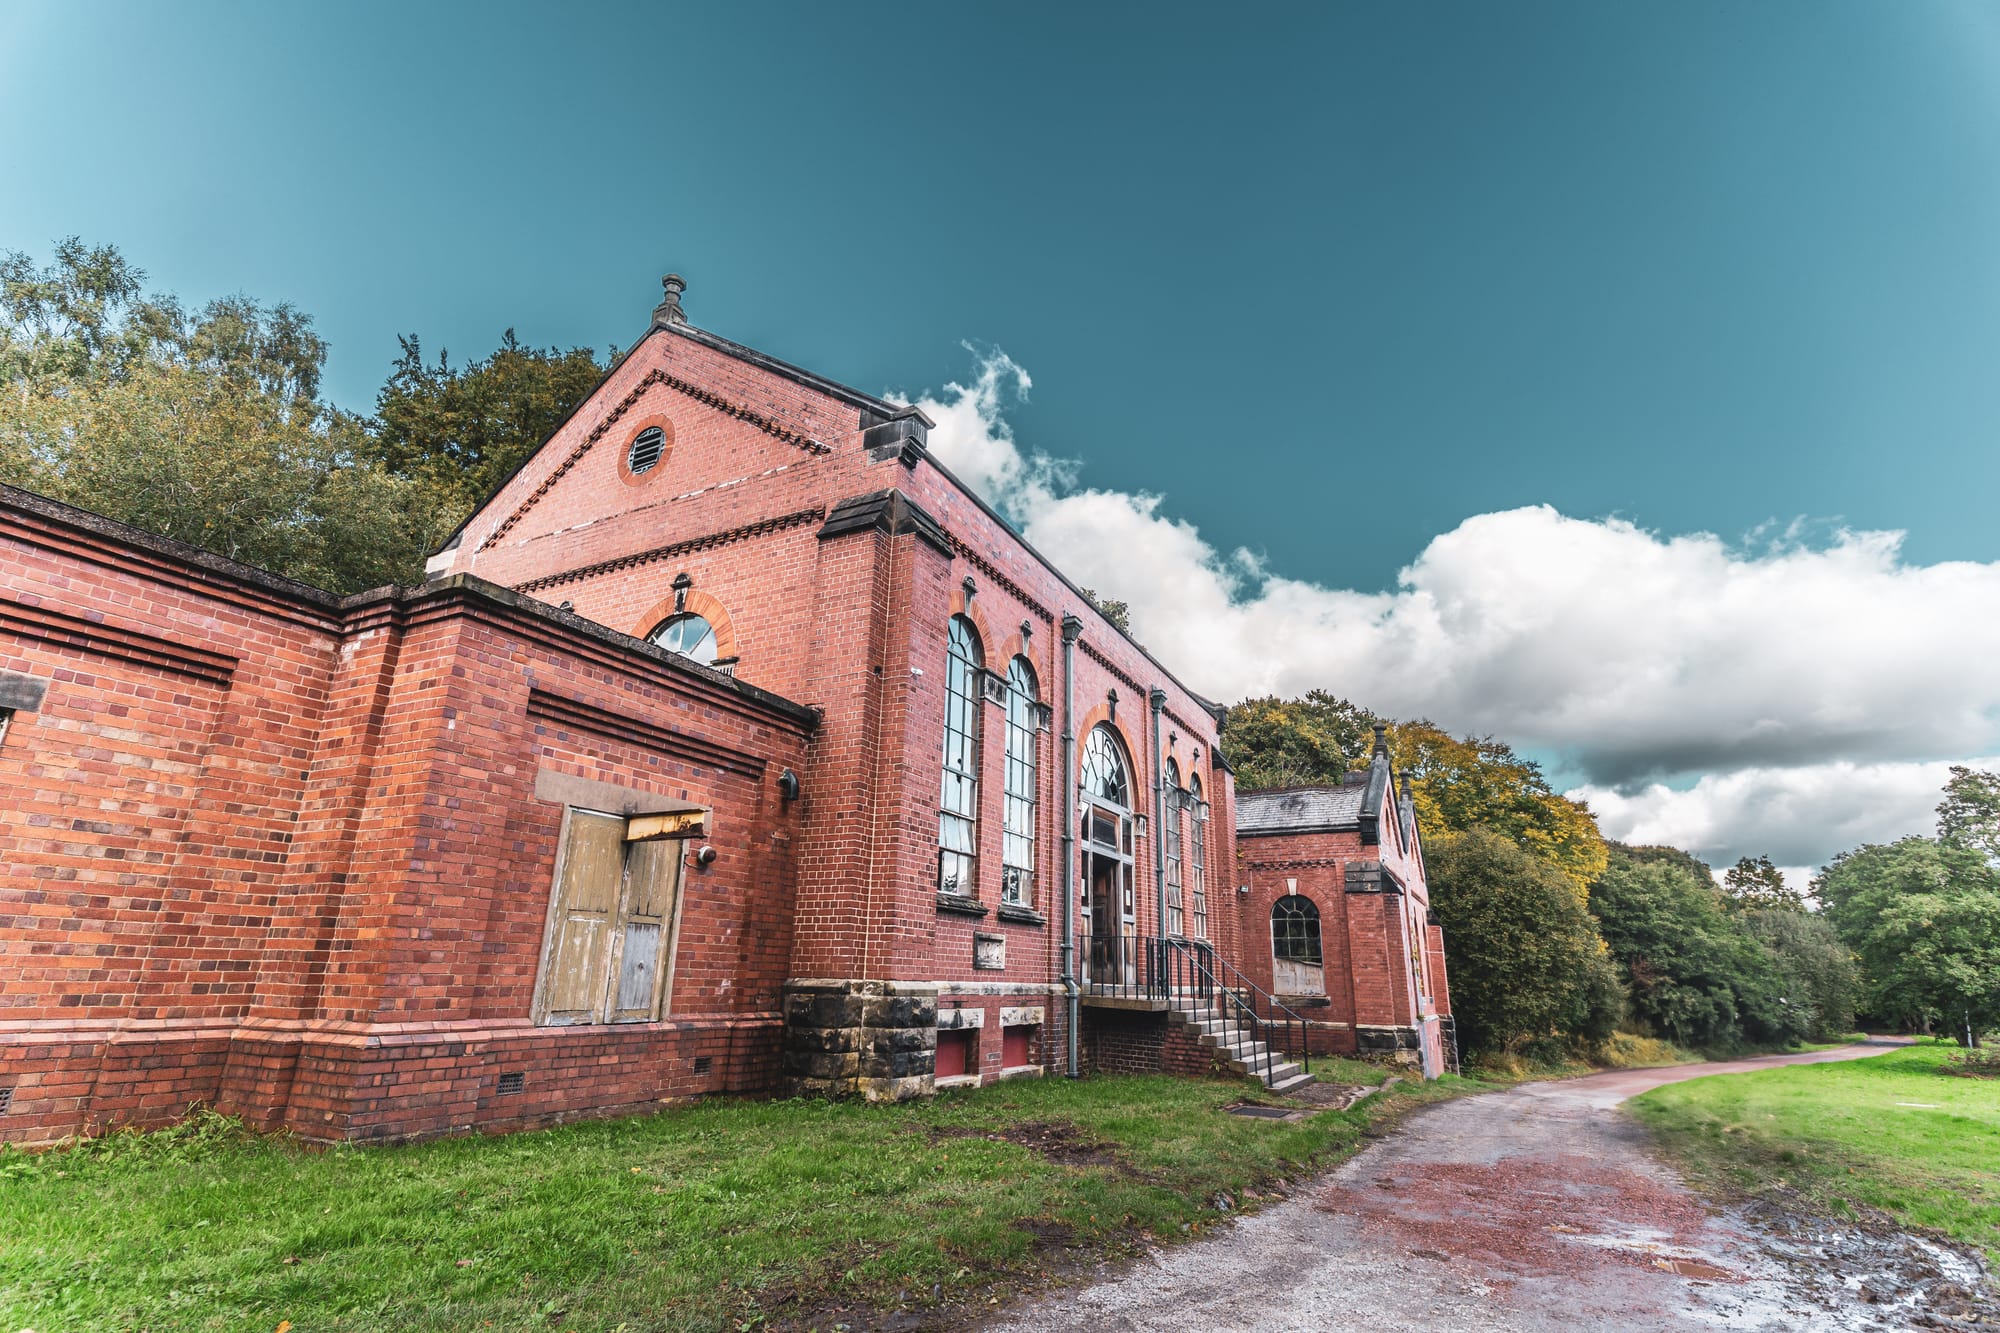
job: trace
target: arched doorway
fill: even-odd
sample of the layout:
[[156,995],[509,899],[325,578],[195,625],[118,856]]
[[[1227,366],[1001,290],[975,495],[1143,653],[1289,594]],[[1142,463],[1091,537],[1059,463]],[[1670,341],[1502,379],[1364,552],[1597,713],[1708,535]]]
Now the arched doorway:
[[1273,992],[1279,995],[1325,995],[1324,971],[1319,909],[1311,899],[1294,893],[1278,899],[1272,908]]
[[1079,784],[1082,803],[1080,834],[1084,929],[1088,942],[1084,980],[1095,985],[1132,985],[1136,980],[1136,934],[1131,767],[1116,732],[1107,724],[1099,724],[1087,735],[1080,756]]

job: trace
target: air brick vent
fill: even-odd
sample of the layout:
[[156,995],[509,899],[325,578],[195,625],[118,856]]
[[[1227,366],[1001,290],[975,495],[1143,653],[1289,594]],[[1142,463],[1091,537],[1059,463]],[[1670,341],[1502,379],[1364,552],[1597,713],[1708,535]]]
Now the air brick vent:
[[696,1056],[693,1062],[693,1072],[697,1075],[709,1074],[712,1067],[712,1056]]
[[11,1105],[14,1089],[8,1086],[7,1088],[0,1088],[0,1114],[7,1114],[11,1109]]
[[507,1095],[518,1094],[524,1092],[525,1078],[524,1073],[519,1071],[503,1072],[499,1077],[497,1091],[499,1095]]

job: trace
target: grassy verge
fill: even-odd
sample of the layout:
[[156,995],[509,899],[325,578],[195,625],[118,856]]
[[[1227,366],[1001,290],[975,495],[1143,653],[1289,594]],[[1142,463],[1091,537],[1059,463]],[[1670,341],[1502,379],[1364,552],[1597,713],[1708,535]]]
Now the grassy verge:
[[1637,1115],[1657,1132],[1698,1181],[1728,1193],[1793,1188],[1824,1209],[1841,1214],[1857,1203],[1882,1209],[1905,1224],[1929,1228],[1982,1248],[2000,1262],[2000,1081],[1944,1077],[1935,1071],[1956,1048],[1928,1043],[1857,1061],[1801,1066],[1693,1080],[1656,1089],[1628,1103]]
[[713,1103],[642,1117],[495,1138],[475,1137],[401,1147],[312,1149],[283,1138],[253,1138],[212,1115],[160,1134],[128,1134],[36,1156],[0,1152],[0,1327],[54,1329],[320,1329],[739,1330],[845,1308],[891,1310],[982,1303],[1065,1250],[1094,1255],[1145,1239],[1191,1236],[1259,1186],[1330,1164],[1357,1149],[1368,1126],[1418,1103],[1477,1089],[1470,1080],[1399,1086],[1355,1109],[1281,1123],[1226,1114],[1253,1085],[1158,1078],[1030,1079],[895,1107],[797,1101]]

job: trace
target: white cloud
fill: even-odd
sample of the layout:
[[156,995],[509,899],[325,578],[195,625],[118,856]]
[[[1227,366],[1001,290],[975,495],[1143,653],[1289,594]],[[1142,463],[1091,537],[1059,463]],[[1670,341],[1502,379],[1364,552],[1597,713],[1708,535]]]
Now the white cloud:
[[[1589,803],[1606,833],[1625,842],[1679,846],[1723,868],[1741,856],[1765,854],[1786,867],[1817,865],[1835,851],[1930,830],[1951,762],[1857,763],[1842,761],[1785,768],[1750,768],[1704,775],[1692,787],[1678,791],[1656,783],[1628,792],[1589,785],[1568,794]],[[1973,767],[2000,768],[2000,757],[1958,760]]]
[[[1130,604],[1135,632],[1195,688],[1222,700],[1323,687],[1375,709],[1556,754],[1580,772],[1609,833],[1677,844],[1710,856],[1761,853],[1799,865],[1868,839],[1925,831],[1943,779],[1941,756],[2000,752],[2000,564],[1906,564],[1899,533],[1843,531],[1815,547],[1792,531],[1739,546],[1709,534],[1663,536],[1618,519],[1578,519],[1541,506],[1477,515],[1433,539],[1388,592],[1361,592],[1272,574],[1249,551],[1220,552],[1154,495],[1074,487],[1070,466],[1020,448],[1003,416],[1010,396],[1027,392],[1028,375],[997,351],[984,356],[977,380],[921,401],[936,422],[931,450],[1018,522],[1026,536],[1078,582]],[[1690,792],[1642,785],[1675,774],[1707,774]]]

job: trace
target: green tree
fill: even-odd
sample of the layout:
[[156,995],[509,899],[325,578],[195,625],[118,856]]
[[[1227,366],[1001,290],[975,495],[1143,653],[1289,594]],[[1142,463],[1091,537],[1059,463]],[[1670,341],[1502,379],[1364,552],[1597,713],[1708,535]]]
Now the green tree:
[[1427,847],[1426,858],[1432,905],[1443,927],[1454,1012],[1467,1051],[1515,1051],[1528,1041],[1562,1032],[1609,1033],[1616,1016],[1617,982],[1608,973],[1601,940],[1566,876],[1553,865],[1490,829],[1443,835]]
[[1805,1004],[1792,1004],[1775,956],[1723,910],[1722,896],[1704,865],[1679,856],[1646,855],[1613,843],[1604,873],[1590,890],[1590,906],[1610,951],[1627,973],[1632,1015],[1657,1034],[1694,1046],[1723,1047],[1791,1041],[1807,1033],[1813,1022]]
[[1581,901],[1606,865],[1606,844],[1587,806],[1554,793],[1537,763],[1519,757],[1506,744],[1490,737],[1456,739],[1425,720],[1392,725],[1388,736],[1391,756],[1398,770],[1412,778],[1418,821],[1427,848],[1444,835],[1483,827],[1505,837],[1560,871]]
[[1814,1041],[1830,1041],[1854,1029],[1859,977],[1853,959],[1829,921],[1816,914],[1788,908],[1744,911],[1734,918],[1773,955],[1786,992],[1782,999],[1803,1014],[1803,1035]]
[[1222,731],[1222,746],[1235,770],[1239,788],[1249,790],[1312,784],[1338,784],[1347,772],[1367,761],[1376,717],[1363,708],[1321,690],[1313,690],[1301,699],[1282,699],[1272,696],[1246,700],[1228,709]]
[[1945,790],[1945,798],[1937,808],[1939,837],[1943,841],[1979,854],[1991,866],[2000,866],[2000,773],[1953,766]]
[[1982,854],[1954,840],[1910,837],[1889,845],[1867,845],[1836,857],[1813,882],[1828,918],[1858,959],[1864,983],[1863,1010],[1879,1018],[1925,1029],[1939,1023],[1963,1041],[1968,1020],[1976,1041],[1981,1031],[2000,1025],[2000,881]]
[[307,317],[289,306],[264,307],[246,297],[230,297],[189,312],[171,297],[142,298],[143,275],[110,247],[86,247],[73,238],[59,244],[50,265],[38,267],[22,253],[0,260],[0,373],[7,375],[0,403],[0,480],[332,590],[345,592],[386,582],[418,580],[425,541],[444,535],[432,495],[370,461],[364,423],[319,401],[317,388],[326,350]]
[[1124,601],[1101,599],[1093,589],[1083,588],[1083,595],[1105,620],[1127,635],[1131,635],[1129,604]]
[[402,351],[375,401],[374,456],[392,472],[426,481],[464,517],[489,495],[571,415],[611,368],[587,348],[528,347],[508,328],[493,355],[455,367],[445,351],[427,363],[416,334],[401,337]]
[[1735,910],[1756,911],[1772,910],[1805,912],[1806,905],[1803,895],[1788,885],[1782,873],[1767,856],[1741,858],[1724,876],[1725,906]]

